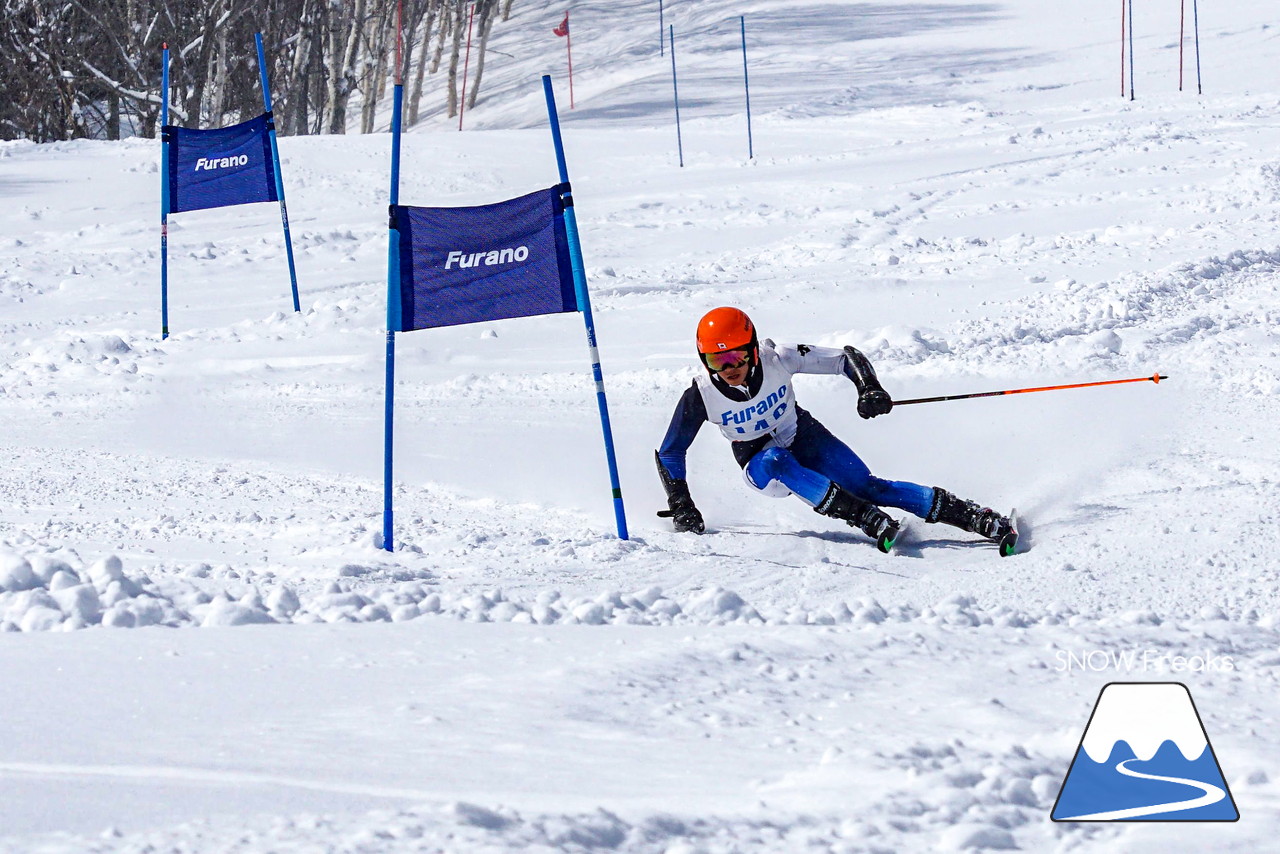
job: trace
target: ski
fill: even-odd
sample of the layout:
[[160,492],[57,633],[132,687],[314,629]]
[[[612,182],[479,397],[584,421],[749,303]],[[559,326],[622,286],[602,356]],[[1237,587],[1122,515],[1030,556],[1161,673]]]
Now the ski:
[[1019,532],[1017,526],[1017,513],[1016,508],[1011,511],[1009,518],[1009,526],[1008,530],[1002,533],[998,540],[999,554],[1003,557],[1011,556],[1015,553],[1019,536]]
[[[990,539],[996,543],[1001,556],[1006,557],[1016,553],[1019,535],[1017,524],[1017,512],[1015,508],[1010,514],[1007,529],[995,533]],[[890,554],[903,534],[903,523],[890,517],[886,527],[873,539],[877,550],[885,554]],[[674,514],[669,510],[660,510],[655,514],[661,518],[671,518]]]
[[879,551],[886,554],[890,553],[901,533],[901,523],[897,520],[890,519],[889,523],[881,533],[876,538],[876,546]]

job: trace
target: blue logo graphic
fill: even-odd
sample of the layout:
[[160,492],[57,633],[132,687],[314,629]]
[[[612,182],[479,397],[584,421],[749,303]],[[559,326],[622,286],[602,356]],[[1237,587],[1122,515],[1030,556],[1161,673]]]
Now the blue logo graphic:
[[1181,683],[1109,683],[1100,694],[1050,816],[1055,821],[1237,821],[1240,816],[1187,687]]

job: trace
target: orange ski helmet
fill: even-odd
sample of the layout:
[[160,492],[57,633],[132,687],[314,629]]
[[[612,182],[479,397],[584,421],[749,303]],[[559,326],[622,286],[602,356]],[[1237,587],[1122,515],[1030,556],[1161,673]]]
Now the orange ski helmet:
[[756,331],[752,322],[745,312],[733,307],[718,307],[705,314],[698,323],[696,339],[697,349],[705,365],[708,355],[732,350],[747,349],[753,367],[758,360]]

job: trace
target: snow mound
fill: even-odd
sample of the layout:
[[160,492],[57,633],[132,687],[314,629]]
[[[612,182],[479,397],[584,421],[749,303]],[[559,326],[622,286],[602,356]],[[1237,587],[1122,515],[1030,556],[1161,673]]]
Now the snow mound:
[[[1197,621],[1234,619],[1220,608],[1202,609],[1193,615],[1161,615],[1149,609],[1090,615],[1060,603],[1030,612],[1001,605],[983,607],[971,596],[956,593],[927,605],[898,604],[887,607],[869,595],[822,605],[752,605],[738,593],[718,586],[676,594],[655,586],[632,592],[609,590],[590,597],[546,589],[526,598],[495,589],[473,591],[444,589],[432,581],[414,580],[386,584],[344,574],[313,591],[280,581],[235,581],[239,576],[227,567],[216,574],[202,564],[179,576],[156,581],[145,574],[129,574],[115,554],[77,568],[58,555],[38,554],[28,557],[8,550],[0,553],[0,631],[68,631],[98,626],[111,628],[170,627],[229,627],[286,623],[398,623],[430,617],[477,623],[606,626],[849,626],[869,630],[885,624],[913,624],[958,629],[1021,629],[1087,622],[1103,626],[1158,626],[1175,617]],[[1237,619],[1270,627],[1274,620],[1252,612],[1233,615]]]
[[[309,815],[251,819],[237,825],[237,843],[242,851],[309,850],[376,852],[441,851],[495,852],[506,851],[624,851],[639,854],[731,854],[744,851],[831,851],[892,850],[892,844],[907,835],[901,832],[884,833],[872,825],[834,817],[787,813],[766,819],[679,816],[671,813],[652,813],[625,818],[607,810],[564,814],[522,813],[512,809],[458,802],[360,814]],[[205,850],[225,837],[216,822],[203,820],[166,828],[126,834],[113,829],[93,838],[56,833],[43,838],[39,850],[51,852],[90,850],[101,853],[158,850]],[[1018,848],[1010,831],[974,823],[959,825],[940,834],[920,833],[943,851],[1004,850]]]

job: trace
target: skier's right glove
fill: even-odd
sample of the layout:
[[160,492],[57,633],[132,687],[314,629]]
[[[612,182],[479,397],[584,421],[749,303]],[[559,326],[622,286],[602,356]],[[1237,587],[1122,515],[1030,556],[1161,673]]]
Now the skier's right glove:
[[668,502],[668,510],[659,512],[659,516],[672,518],[676,532],[690,532],[700,534],[706,530],[703,518],[693,501],[686,480],[672,477],[655,451],[655,459]]
[[666,514],[672,518],[675,530],[682,533],[687,532],[702,534],[705,530],[704,520],[700,512],[690,499],[682,502],[673,501],[669,499],[669,509]]

